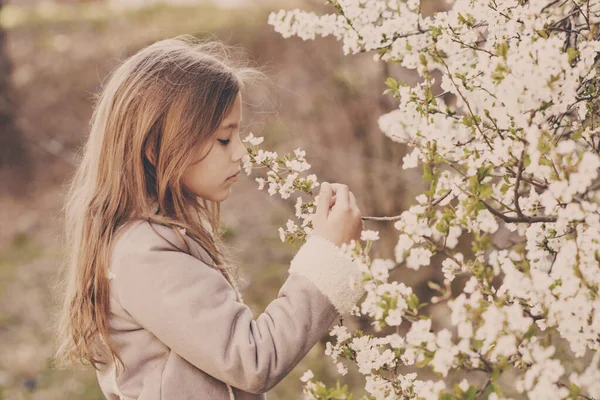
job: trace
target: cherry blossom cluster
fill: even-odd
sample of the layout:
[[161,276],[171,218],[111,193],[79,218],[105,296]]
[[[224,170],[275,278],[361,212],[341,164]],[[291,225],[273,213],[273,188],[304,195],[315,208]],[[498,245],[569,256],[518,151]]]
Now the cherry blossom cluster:
[[[313,189],[320,185],[314,173],[303,178],[302,174],[310,169],[311,165],[306,162],[306,152],[298,148],[294,151],[294,155],[288,153],[281,157],[275,152],[266,151],[258,146],[264,141],[264,137],[256,137],[251,131],[242,141],[247,144],[247,154],[243,158],[243,168],[246,174],[250,175],[256,169],[268,169],[264,177],[256,177],[255,180],[258,184],[258,189],[263,190],[268,184],[268,191],[269,195],[279,194],[283,199],[287,199],[296,192],[307,194],[311,198],[307,200],[300,195],[295,200],[295,216],[300,220],[300,224],[289,218],[285,228],[279,226],[278,230],[281,241],[293,244],[304,242],[313,229],[312,221],[320,195],[313,195]],[[357,285],[374,279],[371,274],[369,267],[371,263],[368,255],[373,241],[379,240],[379,232],[371,230],[363,230],[359,241],[353,240],[340,246],[343,255],[361,266],[363,274],[363,282],[350,282],[351,285]]]
[[311,174],[302,178],[301,173],[310,169],[310,165],[305,160],[305,151],[298,149],[294,150],[294,156],[288,153],[281,157],[275,152],[266,151],[257,147],[264,141],[264,137],[255,137],[253,133],[249,133],[242,141],[248,143],[247,147],[248,154],[243,157],[243,168],[246,174],[250,175],[254,169],[262,168],[267,170],[265,177],[256,177],[255,181],[259,184],[258,189],[262,190],[268,186],[269,195],[279,194],[283,199],[287,199],[297,191],[312,196],[312,200],[305,203],[301,196],[297,197],[295,205],[295,216],[303,222],[299,225],[291,219],[287,220],[286,228],[279,227],[279,234],[282,242],[294,243],[298,241],[303,242],[313,229],[311,219],[316,209],[315,199],[319,197],[313,195],[313,189],[320,185],[315,175]]
[[[352,363],[365,378],[365,390],[375,399],[420,399],[505,398],[500,378],[509,368],[516,377],[511,388],[533,399],[600,398],[600,207],[600,0],[455,0],[448,11],[422,16],[420,0],[329,0],[333,13],[322,15],[297,9],[270,13],[268,23],[284,37],[297,36],[305,40],[332,35],[342,43],[344,55],[373,51],[373,61],[395,63],[417,72],[421,80],[413,86],[389,76],[384,94],[395,97],[399,107],[379,117],[379,129],[391,140],[408,145],[409,151],[399,163],[404,169],[422,168],[427,190],[415,197],[415,203],[393,220],[398,233],[393,260],[371,259],[368,254],[375,236],[355,248],[354,257],[361,265],[367,296],[352,314],[370,318],[376,334],[389,327],[397,333],[378,338],[340,326],[331,331],[338,340],[325,349],[343,376]],[[259,184],[286,198],[294,189],[309,193],[316,184],[316,176],[308,181],[295,174],[306,171],[303,152],[297,148],[294,159],[251,148],[248,166],[267,163],[271,170]],[[428,285],[440,293],[423,303],[404,283],[389,281],[390,269],[407,267],[412,272],[425,268],[440,268],[443,280]],[[280,233],[282,240],[305,240],[315,203],[296,202],[296,216],[304,221],[299,227],[292,220]],[[305,396],[317,399],[349,396],[345,387],[328,388],[307,372],[303,378]],[[484,382],[463,381],[449,388],[443,378],[457,371],[486,373]],[[398,367],[430,368],[441,380],[417,380],[418,373],[398,373]],[[450,327],[428,315],[430,303],[449,308]],[[496,242],[501,231],[511,232],[510,241]],[[462,291],[453,294],[451,283],[460,278]],[[582,370],[577,363],[584,358],[592,362]],[[276,174],[282,167],[289,171],[286,178]],[[398,333],[404,323],[408,332],[402,337]]]

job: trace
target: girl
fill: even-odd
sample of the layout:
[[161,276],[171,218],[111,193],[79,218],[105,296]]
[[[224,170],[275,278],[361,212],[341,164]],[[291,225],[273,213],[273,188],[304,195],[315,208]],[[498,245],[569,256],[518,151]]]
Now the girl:
[[188,35],[153,43],[120,64],[103,89],[92,118],[91,133],[84,149],[83,159],[72,182],[65,207],[68,262],[61,292],[64,305],[58,320],[59,347],[56,354],[60,367],[78,361],[92,363],[102,391],[108,399],[170,400],[189,399],[266,399],[265,393],[283,379],[330,328],[338,315],[348,313],[365,291],[349,284],[350,275],[360,282],[359,265],[346,259],[340,251],[341,245],[359,237],[363,226],[354,196],[345,185],[322,183],[313,222],[314,230],[292,260],[288,277],[275,298],[256,319],[243,303],[219,229],[220,203],[228,197],[246,150],[239,136],[242,106],[241,91],[249,77],[260,75],[257,70],[238,66],[230,59],[227,46],[217,41],[199,41]]

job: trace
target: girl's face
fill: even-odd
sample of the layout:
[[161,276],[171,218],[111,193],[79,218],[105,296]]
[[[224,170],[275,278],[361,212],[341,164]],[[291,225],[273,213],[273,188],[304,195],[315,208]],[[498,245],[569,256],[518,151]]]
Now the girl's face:
[[239,131],[242,118],[242,100],[241,93],[239,93],[230,112],[224,119],[216,134],[215,143],[209,143],[198,150],[194,160],[199,160],[205,153],[207,148],[213,145],[207,156],[202,161],[193,161],[186,169],[182,177],[182,184],[190,191],[199,197],[219,203],[229,197],[231,187],[237,178],[229,178],[241,170],[240,161],[247,151],[239,135]]

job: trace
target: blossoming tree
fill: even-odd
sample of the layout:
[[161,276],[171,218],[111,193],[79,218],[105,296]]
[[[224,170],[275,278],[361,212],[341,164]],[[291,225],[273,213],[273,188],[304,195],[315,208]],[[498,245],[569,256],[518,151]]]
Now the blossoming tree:
[[[600,398],[600,227],[598,171],[600,167],[600,0],[456,0],[450,10],[423,17],[420,0],[330,0],[332,14],[320,15],[297,9],[270,13],[268,24],[285,37],[296,35],[306,40],[333,35],[342,42],[344,55],[373,51],[375,62],[398,63],[417,72],[422,82],[412,86],[388,76],[386,94],[399,100],[399,108],[379,117],[378,124],[385,135],[412,148],[402,161],[404,170],[422,165],[428,190],[416,197],[414,205],[400,215],[386,218],[399,231],[394,260],[368,257],[373,243],[379,238],[377,231],[363,231],[361,240],[342,246],[343,253],[362,265],[363,282],[368,294],[352,314],[369,318],[376,333],[391,327],[397,330],[389,336],[348,331],[343,323],[333,328],[334,343],[328,343],[326,351],[343,375],[352,362],[365,377],[366,389],[372,399],[503,399],[509,388],[499,378],[509,370],[517,376],[510,389],[530,399]],[[247,174],[260,165],[268,169],[265,177],[256,177],[259,188],[286,198],[297,191],[310,195],[318,185],[316,175],[300,176],[310,168],[301,149],[284,156],[258,148],[263,139],[249,134],[245,170]],[[409,286],[388,279],[392,268],[420,269],[436,254],[442,255],[443,282],[429,282],[440,295],[420,300]],[[302,242],[311,231],[311,216],[315,208],[314,197],[306,201],[301,194],[296,201],[296,216],[302,223],[289,220],[286,229],[278,228],[282,242]],[[303,393],[309,398],[351,398],[346,388],[327,388],[307,370]],[[452,326],[432,331],[432,317],[423,313],[426,302],[448,306]],[[451,371],[477,372],[485,379],[465,380],[451,387],[444,379]],[[440,377],[435,380],[419,379],[419,373],[398,373],[399,367],[429,368]],[[472,234],[472,256],[457,251],[458,240],[466,231]],[[510,243],[499,247],[491,238],[500,228],[514,232]],[[452,293],[451,283],[457,275],[467,276],[462,292]],[[441,93],[434,92],[433,70],[441,71]],[[567,344],[570,355],[558,357],[557,346]],[[589,360],[583,369],[575,367],[577,359]],[[405,335],[398,335],[400,324],[409,326]]]

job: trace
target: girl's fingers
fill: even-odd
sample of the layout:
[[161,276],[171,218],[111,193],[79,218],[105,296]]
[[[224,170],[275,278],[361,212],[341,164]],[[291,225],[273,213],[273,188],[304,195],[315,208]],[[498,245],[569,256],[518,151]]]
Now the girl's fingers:
[[354,209],[359,210],[359,208],[355,197],[353,193],[350,190],[349,194],[349,198],[350,206]]
[[[360,210],[357,204],[356,199],[353,193],[351,192],[349,193],[350,197],[350,203],[353,209],[357,210],[360,214]],[[355,238],[358,240],[362,231],[363,229],[364,231],[364,222],[361,217],[361,220],[360,231],[357,232],[357,236]]]
[[317,208],[314,215],[318,218],[326,219],[328,215],[330,207],[329,205],[332,193],[331,185],[326,182],[322,183],[317,204]]
[[334,190],[334,192],[336,196],[336,201],[335,205],[339,205],[340,207],[345,208],[349,207],[349,190],[348,186],[339,184],[333,184],[332,187],[337,186]]

